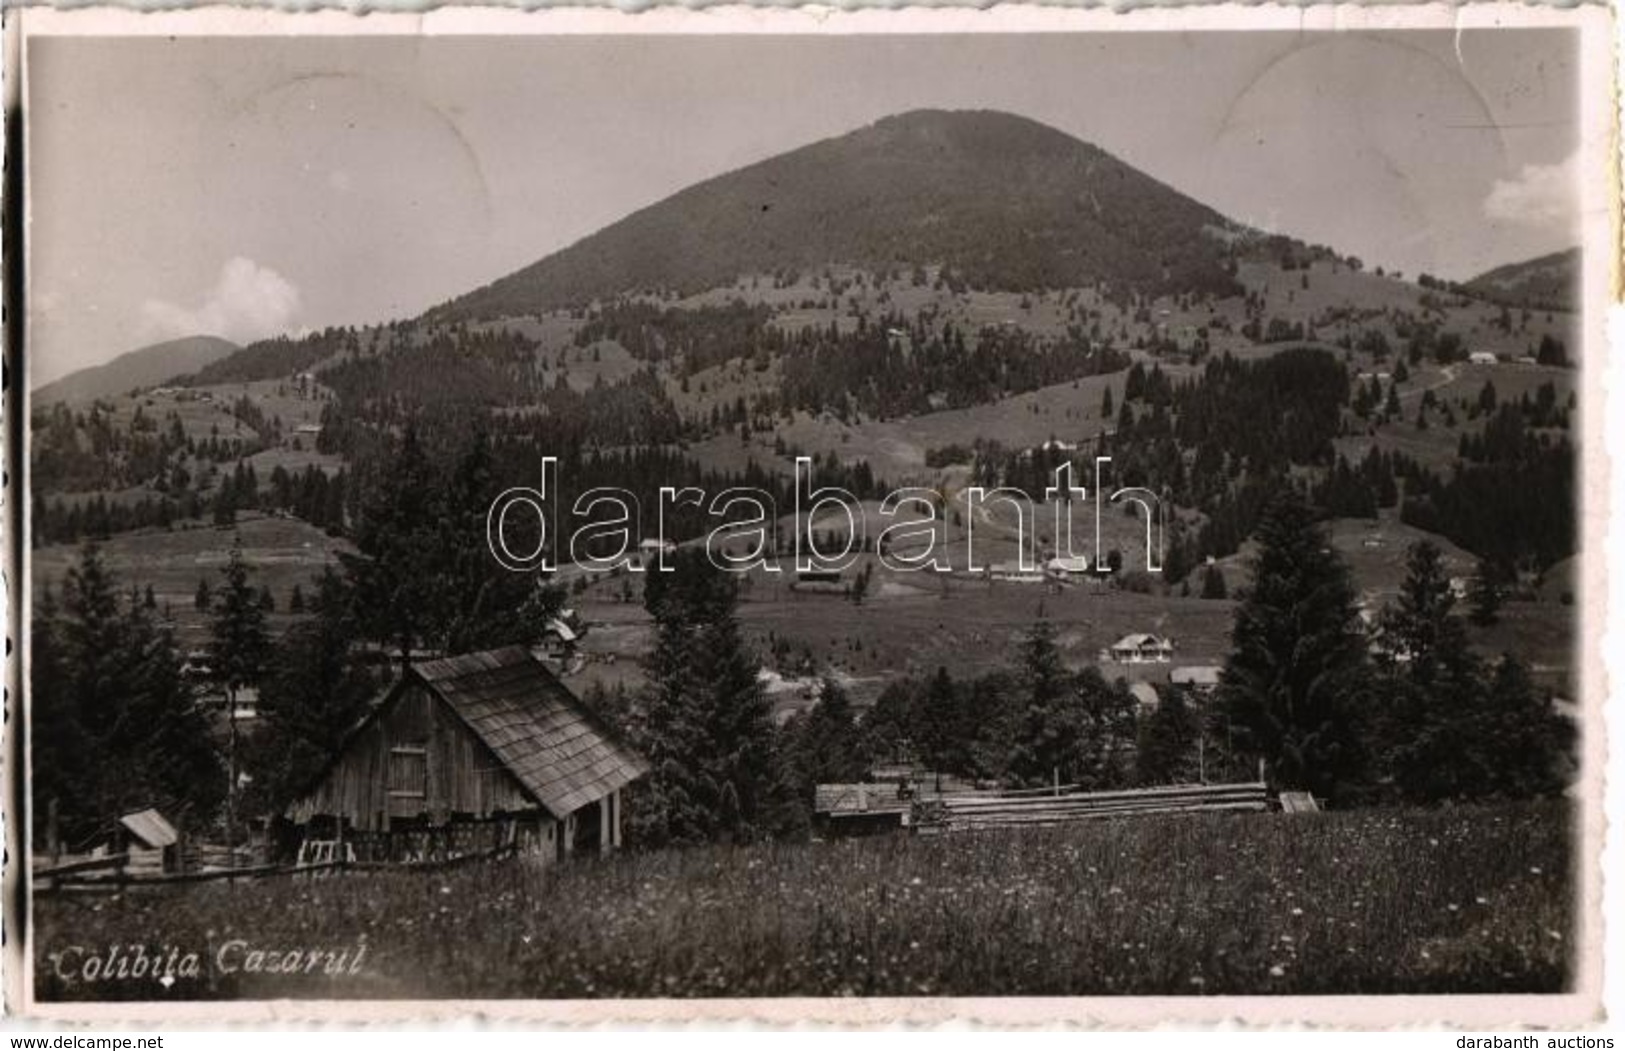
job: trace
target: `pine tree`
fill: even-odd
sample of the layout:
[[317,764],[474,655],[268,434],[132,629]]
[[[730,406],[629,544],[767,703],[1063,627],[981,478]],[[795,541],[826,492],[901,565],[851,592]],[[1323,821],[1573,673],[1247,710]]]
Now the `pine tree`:
[[1255,533],[1260,548],[1251,563],[1252,585],[1237,608],[1230,653],[1221,680],[1219,702],[1230,718],[1239,747],[1266,760],[1273,782],[1335,798],[1355,795],[1372,774],[1365,744],[1367,670],[1362,639],[1356,631],[1355,596],[1349,573],[1299,492],[1289,488],[1280,494],[1265,513]]
[[1209,565],[1204,572],[1201,595],[1202,599],[1213,600],[1221,600],[1228,598],[1228,586],[1222,570],[1216,565]]
[[918,743],[915,682],[908,679],[894,679],[886,685],[875,702],[864,714],[859,724],[862,753],[877,760],[913,760]]
[[66,831],[71,834],[95,814],[80,809],[97,794],[90,783],[97,766],[84,760],[91,750],[72,676],[72,655],[63,638],[64,627],[53,590],[47,585],[32,612],[29,654],[30,678],[30,739],[34,758],[32,788],[36,817],[36,846],[48,846],[37,837],[48,830],[42,816],[55,806]]
[[1385,736],[1390,742],[1389,757],[1395,783],[1407,798],[1421,802],[1475,797],[1487,791],[1488,777],[1482,725],[1483,669],[1468,645],[1438,548],[1427,540],[1413,545],[1407,555],[1407,573],[1396,605],[1383,613],[1383,638],[1394,663],[1387,673],[1384,692],[1390,701]]
[[971,764],[970,747],[974,732],[974,726],[963,702],[963,693],[943,666],[939,666],[928,682],[922,700],[917,735],[924,760],[931,770],[937,773],[963,774],[969,772]]
[[810,710],[791,719],[780,732],[780,794],[793,804],[774,809],[771,824],[775,831],[796,833],[808,828],[817,785],[832,783],[846,783],[861,780],[866,772],[859,734],[848,695],[835,681],[826,678],[821,684],[818,700]]
[[736,620],[737,584],[731,575],[713,566],[700,550],[678,554],[672,572],[651,572],[645,584],[645,603],[656,624],[656,645],[646,664],[649,680],[641,719],[634,722],[634,736],[653,767],[635,816],[635,832],[648,844],[750,839],[766,833],[781,801],[770,706],[758,680],[759,664],[743,643]]
[[311,616],[295,625],[276,645],[272,671],[265,679],[260,698],[261,727],[248,758],[254,777],[254,801],[264,812],[276,813],[299,792],[339,748],[345,736],[365,713],[370,699],[381,684],[357,658],[358,625],[352,598],[342,576],[329,566],[316,580],[310,605]]
[[443,622],[443,606],[449,597],[436,578],[444,554],[439,528],[444,512],[443,491],[414,425],[409,423],[397,448],[385,459],[386,469],[364,489],[354,538],[360,554],[341,556],[370,636],[395,647],[403,666],[409,661],[412,649],[426,639],[435,624]]
[[500,490],[490,441],[482,428],[475,433],[453,467],[446,486],[447,500],[439,549],[444,562],[437,588],[445,596],[444,623],[433,627],[431,634],[446,652],[467,652],[507,645],[531,645],[539,641],[546,626],[563,604],[563,591],[536,574],[515,573],[496,562],[487,547],[486,516]]
[[1554,709],[1549,697],[1536,690],[1525,667],[1511,653],[1503,655],[1497,664],[1484,695],[1479,746],[1484,750],[1484,766],[1488,774],[1487,793],[1515,799],[1562,793],[1574,767],[1575,725]]
[[416,645],[454,653],[536,642],[562,603],[563,593],[535,575],[510,572],[493,558],[487,546],[486,515],[498,489],[489,442],[483,431],[476,432],[448,471],[436,468],[415,425],[408,425],[398,446],[384,460],[387,466],[364,490],[355,536],[360,554],[341,556],[371,637],[394,646],[404,665]]
[[107,828],[120,814],[155,806],[181,824],[196,827],[211,820],[226,784],[204,718],[196,709],[180,673],[180,658],[172,635],[139,601],[120,606],[117,581],[104,565],[98,548],[88,544],[65,578],[60,605],[47,589],[31,630],[32,754],[35,798],[42,811],[55,799],[63,832],[70,843]]
[[210,626],[211,638],[210,656],[213,670],[229,691],[258,684],[269,662],[271,646],[260,594],[251,585],[249,568],[243,556],[239,539],[234,540],[227,564],[222,571],[224,583],[214,597]]
[[1140,730],[1136,754],[1136,780],[1143,785],[1186,784],[1198,781],[1198,739],[1201,732],[1201,716],[1192,705],[1187,690],[1182,687],[1171,687],[1160,691],[1159,704],[1144,720]]
[[242,689],[259,686],[271,659],[271,644],[266,625],[266,612],[249,580],[249,569],[243,557],[239,538],[234,541],[227,564],[222,571],[224,583],[216,595],[210,623],[210,657],[213,670],[226,692],[229,736],[227,760],[230,792],[227,802],[227,840],[234,836],[236,788],[238,781],[238,699]]
[[1097,667],[1090,666],[1074,677],[1072,685],[1074,700],[1082,713],[1083,729],[1079,749],[1082,769],[1073,779],[1094,790],[1106,790],[1128,786],[1133,780],[1138,729],[1138,705],[1123,679],[1108,682]]
[[1390,653],[1407,660],[1409,676],[1421,686],[1430,685],[1440,671],[1441,663],[1454,668],[1467,658],[1467,644],[1460,620],[1454,614],[1454,597],[1439,548],[1430,541],[1423,540],[1412,545],[1407,554],[1407,573],[1395,606],[1385,611],[1382,620],[1383,637]]
[[1018,782],[1029,785],[1049,784],[1057,775],[1067,782],[1083,773],[1083,713],[1071,688],[1071,678],[1061,660],[1053,624],[1041,617],[1029,630],[1022,645],[1016,669],[1020,713],[1016,725],[1016,734],[1008,765],[1010,773]]

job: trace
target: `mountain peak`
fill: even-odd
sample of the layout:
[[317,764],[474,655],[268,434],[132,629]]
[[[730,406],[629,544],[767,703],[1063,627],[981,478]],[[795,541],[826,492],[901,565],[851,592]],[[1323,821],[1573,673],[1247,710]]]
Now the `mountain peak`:
[[870,133],[895,137],[904,142],[924,143],[939,142],[950,143],[964,149],[1012,152],[1028,156],[1063,153],[1081,148],[1102,155],[1098,148],[1037,120],[1005,111],[981,109],[957,110],[924,108],[887,116],[849,135],[858,136]]
[[106,363],[79,370],[34,389],[29,396],[33,405],[42,406],[57,402],[80,402],[122,394],[139,387],[152,386],[195,371],[238,350],[237,344],[215,336],[198,335],[166,341],[127,352]]
[[1147,291],[1232,291],[1222,245],[1206,234],[1224,218],[1092,145],[1029,118],[999,111],[923,109],[905,112],[694,185],[506,278],[430,311],[430,320],[480,319],[538,313],[639,291],[691,293],[728,284],[742,276],[845,264],[879,268],[909,265],[944,266],[972,286],[1017,291],[1080,286],[1103,281]]

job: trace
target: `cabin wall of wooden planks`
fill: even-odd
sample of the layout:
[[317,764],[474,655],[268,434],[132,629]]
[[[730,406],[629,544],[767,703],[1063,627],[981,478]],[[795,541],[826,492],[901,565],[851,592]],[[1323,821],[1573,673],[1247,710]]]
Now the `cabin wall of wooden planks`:
[[[419,683],[408,683],[386,705],[383,712],[361,731],[313,790],[289,809],[290,819],[302,824],[319,815],[346,819],[355,830],[386,831],[399,819],[425,817],[432,823],[444,823],[457,814],[483,818],[498,814],[536,812],[540,809],[492,752]],[[414,773],[420,748],[422,765],[421,792]],[[403,785],[403,772],[413,784]]]

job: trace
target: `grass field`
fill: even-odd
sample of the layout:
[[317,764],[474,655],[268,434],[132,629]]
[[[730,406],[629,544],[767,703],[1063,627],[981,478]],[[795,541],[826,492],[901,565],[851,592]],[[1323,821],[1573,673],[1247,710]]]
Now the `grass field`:
[[[113,897],[49,897],[35,900],[37,993],[42,997],[190,999],[218,997],[604,997],[1438,993],[1562,991],[1569,984],[1573,900],[1567,805],[1551,801],[1472,809],[1145,818],[1048,829],[659,852],[577,862],[542,872],[513,861],[433,874],[391,873],[140,890]],[[55,972],[111,945],[199,954],[200,974],[164,987],[151,980],[66,984]],[[366,950],[357,975],[221,973],[213,962],[233,942],[226,963],[242,965],[245,950]]]
[[[206,615],[194,609],[194,597],[200,579],[218,587],[234,539],[239,539],[251,568],[254,587],[270,587],[277,606],[270,623],[274,632],[288,624],[287,608],[293,587],[300,586],[308,596],[312,591],[312,579],[328,564],[337,565],[339,553],[353,550],[347,541],[336,539],[302,521],[244,513],[232,530],[199,524],[170,531],[154,530],[117,534],[101,544],[103,559],[124,587],[152,588],[159,608],[169,607],[183,649],[202,644],[207,635]],[[80,545],[53,545],[32,552],[31,581],[35,599],[47,585],[59,590],[68,569],[79,561]]]

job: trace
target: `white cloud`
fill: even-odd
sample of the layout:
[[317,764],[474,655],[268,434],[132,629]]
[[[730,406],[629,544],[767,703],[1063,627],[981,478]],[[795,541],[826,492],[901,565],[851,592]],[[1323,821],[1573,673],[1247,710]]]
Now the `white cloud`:
[[289,328],[300,307],[299,291],[293,284],[273,270],[244,257],[233,257],[223,266],[214,286],[203,303],[195,308],[188,308],[164,300],[148,299],[141,307],[143,321],[152,338],[175,338],[194,335],[215,335],[238,342],[245,342],[281,333]]
[[1578,154],[1556,164],[1546,165],[1525,165],[1517,178],[1496,180],[1484,203],[1485,212],[1491,219],[1532,226],[1548,226],[1572,223],[1578,215]]

